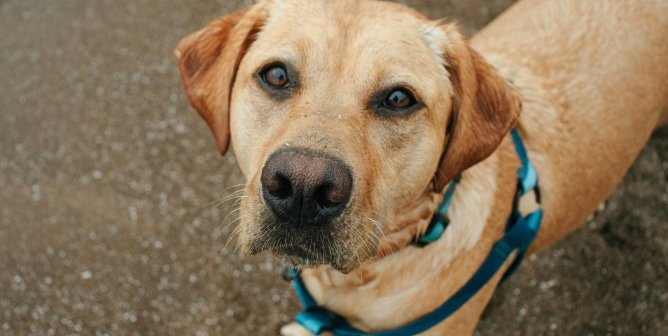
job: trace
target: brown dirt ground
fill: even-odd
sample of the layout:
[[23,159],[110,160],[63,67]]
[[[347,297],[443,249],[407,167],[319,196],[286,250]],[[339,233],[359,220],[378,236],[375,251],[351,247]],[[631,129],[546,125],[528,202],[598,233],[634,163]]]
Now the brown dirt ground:
[[[224,226],[231,202],[219,203],[242,183],[233,156],[218,157],[208,130],[188,105],[181,88],[172,51],[179,39],[214,17],[241,7],[250,1],[64,0],[60,1],[0,0],[0,229],[0,335],[272,335],[297,309],[296,298],[278,275],[280,263],[270,256],[246,257],[235,251],[235,242],[227,243],[232,226]],[[567,239],[530,261],[496,294],[479,327],[479,335],[659,335],[668,333],[668,214],[668,127],[656,133],[616,192],[594,218]],[[511,0],[405,1],[432,17],[457,20],[469,35],[509,5]]]

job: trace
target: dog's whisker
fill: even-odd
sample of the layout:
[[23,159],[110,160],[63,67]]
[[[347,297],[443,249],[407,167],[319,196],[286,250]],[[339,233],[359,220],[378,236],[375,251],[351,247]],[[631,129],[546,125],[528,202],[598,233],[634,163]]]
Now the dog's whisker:
[[[227,250],[230,242],[233,239],[238,235],[240,234],[242,228],[240,227],[242,226],[237,226],[229,236],[224,246],[224,250]],[[235,244],[235,249],[233,250],[233,254],[235,254],[236,253],[239,246],[239,244]]]
[[232,216],[238,213],[240,213],[241,208],[239,207],[236,208],[232,210],[225,216],[221,222],[221,226],[225,224],[230,216]]
[[[360,229],[357,230],[362,230],[363,233],[362,242],[364,250],[364,255],[367,256],[372,254],[373,250],[372,246],[368,243],[369,239],[371,238],[370,233],[370,231],[366,230]],[[362,262],[363,264],[362,255],[358,254],[354,257],[356,258],[356,262],[359,266],[362,269],[357,273],[358,275],[358,280],[357,278],[358,283],[362,283],[364,280]]]
[[227,187],[222,190],[223,193],[227,193],[229,191],[227,190],[239,188],[239,189],[233,192],[236,192],[244,190],[245,184],[246,183],[240,183],[238,184],[237,184]]
[[218,203],[211,207],[212,208],[218,207],[226,203],[232,202],[233,206],[235,206],[237,202],[244,199],[245,198],[250,197],[246,195],[231,195],[233,196],[229,196],[222,200]]
[[240,216],[238,216],[229,223],[225,225],[221,224],[219,227],[218,231],[219,231],[221,235],[227,231],[228,231],[229,227],[230,227],[240,222],[241,222],[244,217]]
[[[377,249],[382,246],[379,246],[385,242],[386,242],[386,235],[383,229],[383,225],[381,223],[374,219],[369,217],[365,217],[365,219],[372,223],[374,226],[375,230],[370,233],[373,235],[373,239],[377,242]],[[372,253],[372,256],[376,254],[377,253]]]
[[239,226],[238,224],[242,221],[242,217],[238,217],[228,224],[222,229],[218,230],[218,236],[217,238],[223,235],[229,228],[230,227],[237,225],[235,228]]
[[[221,195],[226,195],[221,197],[224,199],[227,195],[236,194],[244,191],[244,188],[245,184],[239,184],[237,185],[231,186],[224,189],[221,193]],[[208,207],[212,204],[216,203],[220,201],[220,197],[214,197],[212,200],[205,203],[201,205],[197,208],[194,210],[200,210]],[[228,192],[226,191],[232,188],[238,188],[241,187],[239,190],[236,190],[232,192]]]

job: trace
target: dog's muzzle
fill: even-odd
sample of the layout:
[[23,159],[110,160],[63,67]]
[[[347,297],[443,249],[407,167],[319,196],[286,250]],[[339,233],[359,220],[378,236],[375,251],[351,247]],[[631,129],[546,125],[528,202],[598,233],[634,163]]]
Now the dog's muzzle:
[[344,219],[353,189],[353,177],[351,169],[341,160],[323,153],[304,149],[281,149],[270,155],[263,168],[260,179],[263,199],[267,210],[261,222],[261,231],[251,243],[251,253],[256,253],[268,248],[274,253],[286,258],[289,263],[308,267],[324,264],[330,264],[339,269],[349,268],[350,251],[340,247],[341,237],[346,231],[348,224]]

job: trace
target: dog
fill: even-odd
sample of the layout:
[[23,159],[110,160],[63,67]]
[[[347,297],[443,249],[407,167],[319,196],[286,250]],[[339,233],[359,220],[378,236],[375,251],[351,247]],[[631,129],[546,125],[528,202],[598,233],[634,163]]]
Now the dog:
[[[415,10],[390,2],[343,0],[259,0],[242,11],[215,20],[182,40],[176,50],[182,79],[191,104],[208,124],[223,155],[231,144],[246,183],[240,209],[240,248],[253,255],[268,250],[301,269],[303,282],[318,303],[364,331],[380,331],[400,327],[427,314],[452,295],[476,271],[503,232],[516,190],[519,162],[508,132],[514,127],[521,134],[540,179],[544,222],[528,253],[538,252],[576,229],[614,189],[655,129],[668,118],[668,3],[660,0],[576,1],[521,0],[475,36],[469,43],[453,24],[429,20]],[[459,310],[424,335],[471,335],[502,275],[500,271]],[[439,240],[422,248],[410,243],[425,233],[448,185],[461,174],[449,215],[451,222]],[[293,323],[281,328],[282,335],[310,335],[303,327]]]

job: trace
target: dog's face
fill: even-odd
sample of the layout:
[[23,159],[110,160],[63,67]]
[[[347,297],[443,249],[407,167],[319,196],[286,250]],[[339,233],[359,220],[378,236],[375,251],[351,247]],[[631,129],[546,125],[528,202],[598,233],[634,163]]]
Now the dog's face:
[[409,208],[427,189],[440,188],[459,172],[489,155],[512,125],[519,111],[519,102],[505,82],[465,42],[454,27],[428,21],[418,13],[392,3],[364,1],[262,1],[241,12],[224,17],[184,39],[176,49],[189,100],[210,126],[223,153],[231,136],[235,155],[247,182],[241,208],[241,246],[249,254],[269,250],[286,258],[290,263],[307,267],[326,263],[345,272],[372,256],[388,223],[398,212]]

